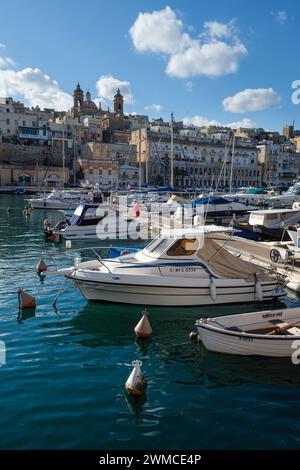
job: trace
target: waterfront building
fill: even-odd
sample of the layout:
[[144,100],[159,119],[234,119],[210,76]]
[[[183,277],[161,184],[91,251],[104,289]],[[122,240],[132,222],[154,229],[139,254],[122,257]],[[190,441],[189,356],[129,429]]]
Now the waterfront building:
[[294,145],[288,141],[282,144],[275,144],[269,140],[261,143],[257,146],[258,150],[258,159],[262,167],[262,178],[264,183],[269,186],[272,185],[290,185],[298,176],[300,168],[300,153],[296,151]]
[[[181,122],[173,124],[173,153],[174,185],[179,188],[192,187],[215,187],[219,181],[219,186],[229,186],[231,177],[231,166],[232,148],[228,140],[223,138],[219,140],[208,136],[202,128],[190,127],[184,128]],[[171,128],[169,123],[154,121],[151,125],[140,130],[136,130],[131,133],[131,143],[137,146],[137,160],[143,166],[146,182],[150,184],[159,185],[170,184],[171,144]],[[258,151],[255,145],[249,141],[244,141],[236,138],[234,157],[232,168],[232,186],[259,186],[261,182],[261,170],[257,157]]]

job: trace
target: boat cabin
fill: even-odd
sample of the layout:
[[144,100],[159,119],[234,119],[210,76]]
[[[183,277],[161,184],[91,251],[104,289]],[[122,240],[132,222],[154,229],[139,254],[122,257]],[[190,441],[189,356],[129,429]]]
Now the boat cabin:
[[115,211],[112,210],[110,206],[102,205],[95,203],[84,203],[79,205],[76,209],[69,222],[69,226],[79,226],[92,225],[96,225],[110,214]]
[[278,228],[283,227],[286,225],[295,223],[300,220],[300,210],[290,209],[270,209],[267,210],[250,211],[249,224],[253,226],[262,226],[268,228]]

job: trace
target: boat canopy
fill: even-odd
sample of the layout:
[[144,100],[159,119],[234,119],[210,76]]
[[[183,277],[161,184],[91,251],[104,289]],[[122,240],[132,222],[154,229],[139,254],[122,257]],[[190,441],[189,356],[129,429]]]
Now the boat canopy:
[[231,204],[231,201],[219,196],[209,196],[211,197],[207,197],[201,198],[196,200],[194,204],[196,205],[200,205],[211,204],[216,205]]
[[210,238],[206,237],[204,240],[204,244],[197,254],[200,259],[205,262],[208,268],[210,268],[212,272],[221,277],[251,279],[255,278],[260,281],[266,280],[270,279],[270,275],[262,269],[238,258],[232,254],[227,250]]
[[103,206],[95,203],[83,203],[78,206],[70,220],[70,226],[87,225],[95,225],[102,219],[107,216],[109,210],[108,206],[104,212],[103,208],[100,212],[98,209]]

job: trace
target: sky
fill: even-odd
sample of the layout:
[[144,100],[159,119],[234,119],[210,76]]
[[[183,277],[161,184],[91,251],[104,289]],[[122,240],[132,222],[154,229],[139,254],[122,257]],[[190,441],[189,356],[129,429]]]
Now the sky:
[[293,82],[300,80],[299,59],[299,40],[300,2],[296,0],[264,0],[247,2],[236,0],[193,1],[97,0],[51,0],[45,3],[38,0],[2,0],[0,7],[0,96],[11,96],[33,106],[67,109],[71,107],[73,91],[78,81],[84,90],[89,90],[94,100],[101,103],[103,108],[111,107],[114,93],[119,86],[125,98],[125,111],[168,119],[173,111],[175,119],[198,125],[215,124],[251,127],[262,127],[268,130],[281,130],[284,124],[295,122],[295,127],[300,129],[300,99],[292,102]]

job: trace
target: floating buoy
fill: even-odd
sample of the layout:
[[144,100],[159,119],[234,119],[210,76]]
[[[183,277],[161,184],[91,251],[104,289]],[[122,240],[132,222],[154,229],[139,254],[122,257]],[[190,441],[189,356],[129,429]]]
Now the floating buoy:
[[66,240],[66,244],[65,245],[66,249],[71,249],[72,247],[72,241],[70,240]]
[[151,326],[148,317],[149,313],[146,308],[142,313],[143,315],[141,319],[138,323],[134,329],[135,332],[137,337],[143,338],[147,338],[151,336],[152,332],[152,328]]
[[20,308],[35,308],[36,306],[36,301],[35,297],[32,296],[21,289],[18,291],[19,303]]
[[132,371],[125,384],[125,387],[128,393],[133,396],[137,398],[143,395],[147,387],[147,382],[144,377],[142,373],[141,368],[142,362],[138,360],[131,362],[134,367]]
[[40,259],[37,265],[36,270],[38,274],[40,274],[46,271],[47,271],[47,265],[43,258],[40,258]]
[[197,332],[194,331],[189,334],[189,339],[192,341],[196,341],[198,340],[198,336]]
[[209,287],[210,292],[210,296],[213,301],[216,301],[217,296],[216,287],[216,286],[212,277],[211,276],[210,285],[210,289]]
[[43,222],[44,230],[46,230],[51,227],[52,223],[51,219],[46,218]]

